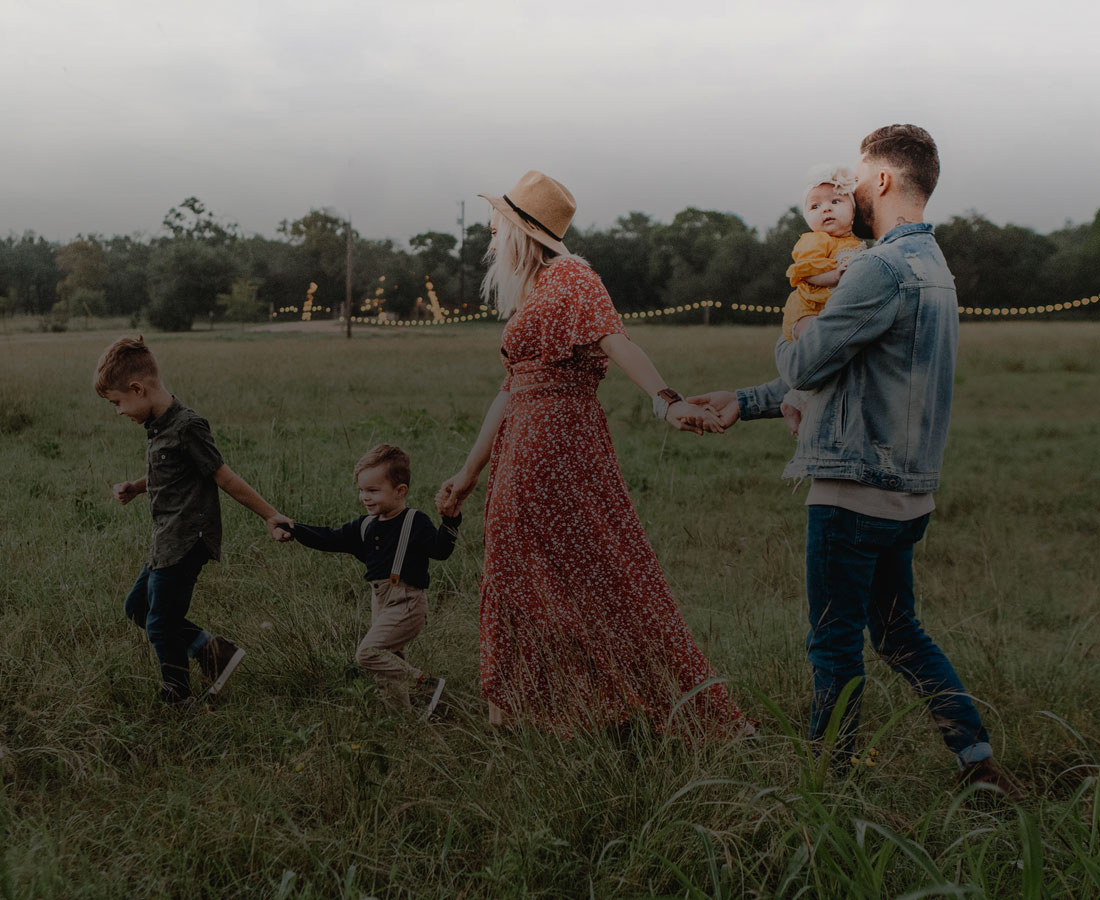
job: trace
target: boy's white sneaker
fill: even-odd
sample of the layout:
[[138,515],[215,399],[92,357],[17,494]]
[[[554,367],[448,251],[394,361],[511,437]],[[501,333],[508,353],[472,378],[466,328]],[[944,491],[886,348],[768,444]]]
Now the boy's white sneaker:
[[225,683],[244,657],[245,651],[225,638],[214,636],[199,652],[198,661],[202,671],[212,682],[207,694],[214,696],[224,687]]
[[434,678],[425,674],[416,686],[415,691],[418,699],[423,699],[425,706],[420,718],[426,721],[437,711],[445,685],[444,677]]

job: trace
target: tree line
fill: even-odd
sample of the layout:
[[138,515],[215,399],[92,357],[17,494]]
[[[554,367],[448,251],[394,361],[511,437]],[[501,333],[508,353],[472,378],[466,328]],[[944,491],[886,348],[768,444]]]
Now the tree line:
[[[490,235],[486,224],[470,225],[461,246],[454,234],[430,231],[412,236],[406,249],[389,240],[364,239],[327,210],[312,210],[300,219],[280,222],[276,238],[243,235],[235,224],[221,222],[194,196],[168,211],[159,237],[87,235],[60,245],[30,232],[0,240],[0,315],[27,314],[40,317],[44,329],[63,330],[73,316],[126,316],[165,331],[188,330],[197,320],[259,321],[286,307],[302,308],[313,285],[314,317],[338,317],[344,302],[350,257],[353,315],[425,316],[433,300],[452,312],[475,309]],[[610,229],[569,229],[565,244],[590,262],[602,278],[621,312],[650,309],[707,300],[723,302],[711,320],[770,321],[775,317],[729,310],[729,303],[781,306],[789,290],[784,274],[794,245],[807,226],[793,206],[762,233],[731,213],[687,208],[666,225],[639,211],[620,217]],[[961,305],[979,307],[1028,307],[1076,300],[1100,292],[1100,211],[1090,224],[1068,225],[1047,235],[1016,225],[998,226],[975,212],[936,225],[936,235],[955,277]],[[1095,316],[1100,310],[1094,304],[1073,314]]]

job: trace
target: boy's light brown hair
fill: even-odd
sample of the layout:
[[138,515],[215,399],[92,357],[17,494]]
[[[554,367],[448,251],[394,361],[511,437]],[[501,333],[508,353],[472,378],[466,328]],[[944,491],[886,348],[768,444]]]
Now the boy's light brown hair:
[[862,156],[885,162],[894,167],[902,174],[908,191],[918,193],[925,201],[930,197],[938,182],[940,171],[940,164],[937,147],[931,136],[925,129],[909,124],[895,124],[880,128],[869,134],[861,142],[860,151]]
[[360,473],[366,469],[385,465],[386,478],[392,486],[410,485],[410,459],[407,453],[395,445],[379,444],[368,451],[355,465],[353,477],[357,480]]
[[96,392],[104,398],[108,390],[125,391],[130,382],[136,380],[159,381],[159,370],[155,357],[143,342],[143,338],[140,334],[136,339],[124,337],[118,339],[106,349],[97,364],[93,385]]

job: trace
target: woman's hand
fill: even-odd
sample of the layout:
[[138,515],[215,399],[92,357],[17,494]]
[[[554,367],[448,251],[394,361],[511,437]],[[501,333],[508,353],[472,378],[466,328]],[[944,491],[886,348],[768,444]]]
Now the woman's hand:
[[437,509],[441,515],[456,516],[460,511],[463,503],[476,487],[478,478],[465,467],[441,485],[435,497]]

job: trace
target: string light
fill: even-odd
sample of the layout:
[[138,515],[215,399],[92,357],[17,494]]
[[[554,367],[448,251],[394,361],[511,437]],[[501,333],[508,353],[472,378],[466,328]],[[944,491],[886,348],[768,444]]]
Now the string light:
[[[358,317],[352,317],[352,324],[364,324],[382,327],[433,327],[463,322],[487,319],[494,314],[487,309],[480,312],[457,315],[453,315],[448,318],[440,319],[423,319],[393,320],[362,316]],[[344,321],[342,316],[339,321]]]
[[1076,309],[1094,304],[1100,303],[1100,296],[1091,296],[1072,301],[1068,301],[1060,303],[1023,307],[958,307],[959,313],[974,316],[1015,317],[1030,315],[1042,315]]
[[[1100,295],[1060,303],[1023,307],[990,307],[958,306],[959,315],[1009,318],[1036,315],[1043,315],[1077,309],[1100,303]],[[407,319],[391,320],[365,316],[352,316],[352,323],[375,325],[383,327],[429,327],[485,320],[493,316],[493,311],[483,307],[478,313],[455,314],[444,311],[444,318],[428,320]],[[700,301],[671,307],[665,307],[619,313],[622,320],[649,319],[681,314],[701,309],[722,309],[724,303],[720,301]],[[783,307],[770,305],[735,303],[729,303],[724,307],[734,312],[762,313],[769,315],[782,315]],[[278,309],[273,315],[300,313],[299,306],[285,306]]]

